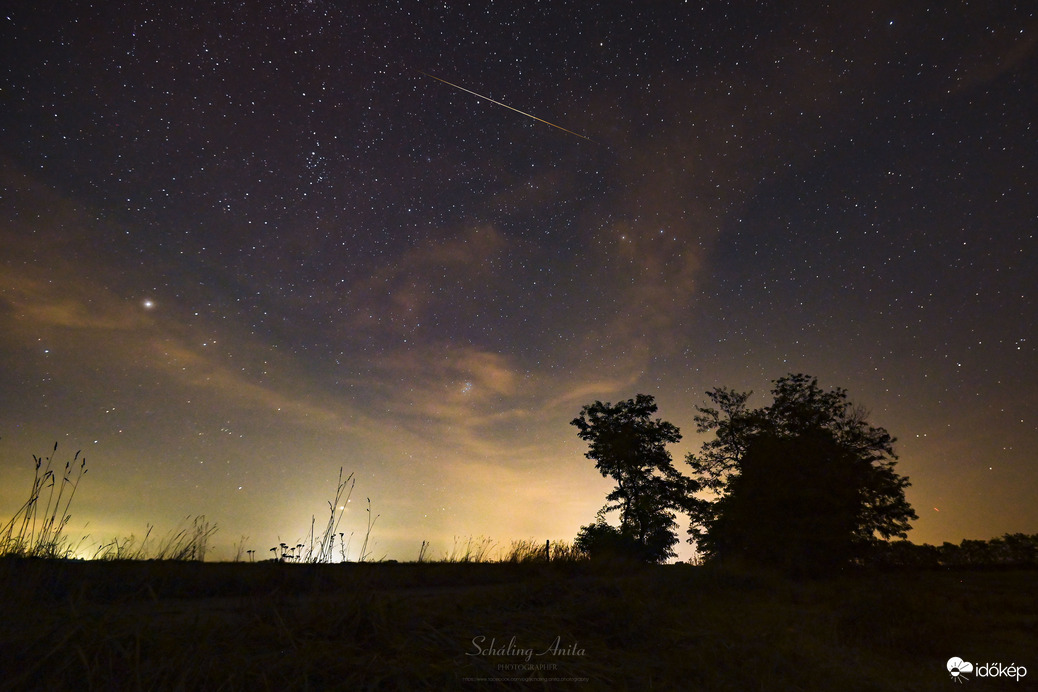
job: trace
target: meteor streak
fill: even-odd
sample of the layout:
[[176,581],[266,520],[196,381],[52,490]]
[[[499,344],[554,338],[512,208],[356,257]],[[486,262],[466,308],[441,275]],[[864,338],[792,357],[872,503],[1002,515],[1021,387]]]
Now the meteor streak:
[[593,141],[588,137],[572,131],[528,113],[522,111],[513,107],[490,98],[453,83],[430,74],[423,71],[419,70],[421,74],[441,82],[482,99],[503,107],[572,135],[579,137],[588,141]]

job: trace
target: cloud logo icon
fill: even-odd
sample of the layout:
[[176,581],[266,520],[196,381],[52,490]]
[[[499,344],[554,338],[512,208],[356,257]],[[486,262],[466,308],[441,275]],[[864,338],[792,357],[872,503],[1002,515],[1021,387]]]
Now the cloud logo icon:
[[973,664],[958,657],[951,657],[947,663],[947,669],[951,676],[953,681],[960,682],[968,679],[964,674],[973,672],[974,668]]

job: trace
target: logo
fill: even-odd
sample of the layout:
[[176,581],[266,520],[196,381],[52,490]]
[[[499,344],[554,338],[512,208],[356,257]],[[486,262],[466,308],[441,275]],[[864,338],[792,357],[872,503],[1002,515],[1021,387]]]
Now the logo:
[[1027,675],[1027,668],[1023,666],[1016,666],[1014,662],[1007,666],[1001,663],[991,663],[975,664],[965,661],[959,657],[952,657],[947,662],[946,667],[953,682],[960,683],[970,680],[966,673],[973,674],[979,678],[1014,678],[1018,682]]
[[955,682],[962,682],[970,679],[964,674],[973,672],[973,664],[965,661],[958,657],[951,657],[947,663],[947,669],[951,675],[951,679]]

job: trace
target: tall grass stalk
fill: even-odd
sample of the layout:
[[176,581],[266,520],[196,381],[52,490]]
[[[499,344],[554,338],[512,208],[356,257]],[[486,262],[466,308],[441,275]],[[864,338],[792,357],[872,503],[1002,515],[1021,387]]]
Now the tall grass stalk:
[[[80,481],[87,470],[85,457],[80,460],[80,451],[76,452],[72,460],[66,462],[63,475],[59,478],[52,468],[53,454],[58,448],[57,441],[50,457],[42,458],[34,455],[35,473],[29,497],[8,522],[0,528],[0,555],[10,555],[57,558],[67,557],[74,551],[63,533],[71,517],[69,510]],[[46,494],[46,502],[41,513],[39,501],[45,490],[50,490]]]
[[253,552],[246,550],[246,545],[249,539],[244,533],[241,537],[240,541],[235,544],[235,555],[233,561],[236,562],[241,562],[244,554]]
[[209,549],[209,541],[218,529],[217,525],[211,525],[204,515],[199,515],[192,519],[189,515],[185,521],[190,522],[190,526],[171,532],[160,545],[154,559],[161,560],[194,561],[204,561],[205,556]]
[[351,531],[348,539],[344,539],[344,532],[339,532],[340,544],[340,553],[342,562],[346,562],[350,545],[354,532]]
[[469,537],[463,549],[459,546],[458,537],[454,537],[454,545],[450,553],[444,556],[443,562],[452,563],[491,562],[491,553],[496,546],[490,537],[481,536],[477,538]]
[[367,548],[369,543],[370,535],[374,525],[380,515],[375,515],[373,518],[371,511],[371,503],[370,498],[367,498],[368,506],[366,510],[368,515],[368,520],[367,529],[358,560],[360,562],[364,562],[368,556]]
[[550,541],[546,544],[538,541],[529,539],[525,540],[513,540],[510,546],[501,558],[503,562],[517,563],[540,562],[550,561],[555,562],[572,562],[585,558],[584,554],[576,549],[569,543],[565,541]]
[[[352,472],[343,480],[343,468],[340,467],[334,500],[328,502],[330,514],[324,531],[317,546],[316,554],[314,550],[314,522],[312,518],[310,549],[307,556],[306,562],[329,563],[333,561],[334,539],[355,486],[356,480]],[[339,533],[340,539],[340,551],[345,562],[345,551],[341,547],[341,541],[342,533]]]
[[141,542],[137,543],[136,537],[132,535],[121,540],[117,538],[110,543],[100,545],[94,553],[91,559],[100,560],[142,560],[147,558],[146,551],[147,542],[154,527],[148,523],[146,532]]

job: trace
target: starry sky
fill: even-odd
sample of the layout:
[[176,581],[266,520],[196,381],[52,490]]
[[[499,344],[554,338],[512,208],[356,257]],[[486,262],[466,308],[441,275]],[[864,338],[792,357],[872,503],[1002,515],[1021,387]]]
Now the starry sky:
[[823,388],[840,386],[892,435],[919,519],[910,538],[931,543],[1038,531],[1038,367],[1035,332],[1038,207],[1038,14],[1031,3],[717,3],[360,3],[276,0],[264,3],[11,2],[0,17],[0,517],[9,518],[28,494],[33,458],[59,443],[57,461],[82,448],[89,470],[75,499],[69,533],[93,544],[155,528],[159,536],[201,513],[217,525],[217,558],[243,537],[260,555],[281,540],[293,544],[325,520],[340,466],[358,481],[341,529],[362,538],[372,509],[374,556],[414,560],[423,540],[441,557],[459,540],[570,539],[593,518],[613,484],[599,475],[570,423],[584,404],[651,394],[686,438],[672,449],[678,469],[702,441],[691,418],[714,386],[751,390],[762,407],[773,380],[793,371],[814,374]]

